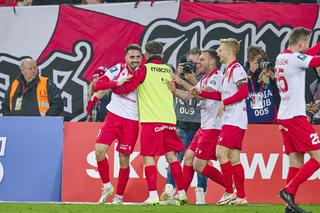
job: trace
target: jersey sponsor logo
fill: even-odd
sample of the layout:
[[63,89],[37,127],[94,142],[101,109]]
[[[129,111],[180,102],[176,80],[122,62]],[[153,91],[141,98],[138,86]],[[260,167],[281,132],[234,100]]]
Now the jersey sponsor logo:
[[301,54],[297,56],[300,60],[304,61],[307,57],[305,54]]
[[155,72],[170,73],[171,71],[172,70],[168,68],[158,67],[151,67],[151,71],[154,72]]

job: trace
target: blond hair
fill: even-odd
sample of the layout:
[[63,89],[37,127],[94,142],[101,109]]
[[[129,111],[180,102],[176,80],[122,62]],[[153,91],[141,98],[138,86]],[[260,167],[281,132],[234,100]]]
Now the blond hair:
[[289,37],[289,45],[293,45],[298,43],[300,41],[304,39],[309,38],[310,34],[311,34],[311,30],[307,29],[303,27],[296,27],[298,28],[294,28],[291,32],[290,36]]
[[237,56],[239,52],[240,48],[240,42],[234,38],[227,38],[225,39],[220,39],[220,44],[225,44],[228,48],[229,49],[234,53],[234,56]]

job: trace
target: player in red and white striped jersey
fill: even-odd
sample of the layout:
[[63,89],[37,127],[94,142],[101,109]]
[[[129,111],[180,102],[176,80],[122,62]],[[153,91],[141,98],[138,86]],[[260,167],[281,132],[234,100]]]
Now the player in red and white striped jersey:
[[[285,212],[305,212],[294,203],[294,198],[299,186],[309,178],[313,173],[319,169],[320,165],[320,142],[317,133],[312,126],[307,120],[306,112],[305,93],[305,72],[307,68],[320,66],[320,57],[315,55],[320,53],[320,43],[312,48],[308,49],[311,31],[301,27],[292,30],[289,39],[289,47],[277,56],[275,67],[278,88],[281,97],[281,101],[278,116],[278,122],[282,134],[285,151],[289,157],[289,170],[287,178],[287,185],[279,192],[282,198],[291,208],[287,207]],[[308,162],[304,164],[304,153],[310,153],[311,158]]]
[[[116,150],[119,152],[120,167],[117,188],[113,201],[114,204],[118,204],[122,203],[122,199],[125,188],[129,178],[130,170],[129,161],[130,155],[133,151],[138,135],[139,124],[138,123],[138,117],[137,96],[135,91],[125,95],[118,95],[113,93],[110,102],[107,106],[108,112],[103,125],[100,129],[96,141],[95,150],[99,173],[103,184],[102,194],[99,203],[105,203],[109,196],[113,193],[114,189],[110,181],[109,174],[109,165],[108,160],[105,155],[113,141],[117,139],[118,143]],[[126,81],[130,78],[132,73],[136,70],[141,63],[142,57],[142,52],[140,46],[135,44],[130,44],[126,49],[125,64],[120,63],[107,70],[104,75],[96,82],[94,89],[95,92],[101,90],[111,89],[117,86],[121,86]]]
[[[227,66],[222,81],[222,85],[219,91],[212,92],[204,90],[200,90],[195,87],[191,89],[191,93],[206,98],[217,100],[222,100],[217,113],[217,117],[222,116],[222,127],[216,149],[216,155],[220,163],[224,183],[226,191],[216,205],[246,205],[247,203],[244,186],[244,171],[240,159],[240,153],[242,146],[242,141],[248,124],[245,99],[248,95],[247,76],[245,71],[240,64],[236,61],[236,57],[239,51],[240,45],[236,39],[230,38],[228,39],[221,39],[220,44],[219,51],[218,51],[221,62]],[[232,178],[233,180],[238,193],[234,193],[232,185]]]

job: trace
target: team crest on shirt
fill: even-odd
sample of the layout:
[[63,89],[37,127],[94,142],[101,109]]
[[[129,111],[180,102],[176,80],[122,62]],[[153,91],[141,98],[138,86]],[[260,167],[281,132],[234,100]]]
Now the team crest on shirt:
[[305,54],[301,54],[297,56],[300,60],[304,61],[307,57]]

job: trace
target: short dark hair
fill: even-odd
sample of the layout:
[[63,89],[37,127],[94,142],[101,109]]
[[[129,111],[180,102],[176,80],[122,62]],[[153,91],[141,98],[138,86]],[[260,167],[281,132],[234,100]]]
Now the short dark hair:
[[125,49],[125,51],[126,55],[129,51],[130,50],[136,50],[142,52],[142,50],[140,46],[141,45],[135,44],[129,44]]
[[190,55],[200,55],[201,54],[201,50],[197,47],[193,47],[195,48],[190,49],[187,54],[188,58]]
[[201,53],[208,53],[208,54],[210,58],[215,60],[216,62],[216,63],[220,61],[219,58],[218,54],[217,53],[214,49],[204,49],[206,50],[202,50]]
[[149,41],[145,46],[146,52],[149,54],[155,55],[159,55],[162,54],[163,50],[163,44],[161,42],[153,41]]
[[312,31],[303,27],[296,27],[298,28],[294,28],[291,32],[290,36],[289,37],[289,45],[296,44],[301,40],[306,38],[310,36],[311,32]]

